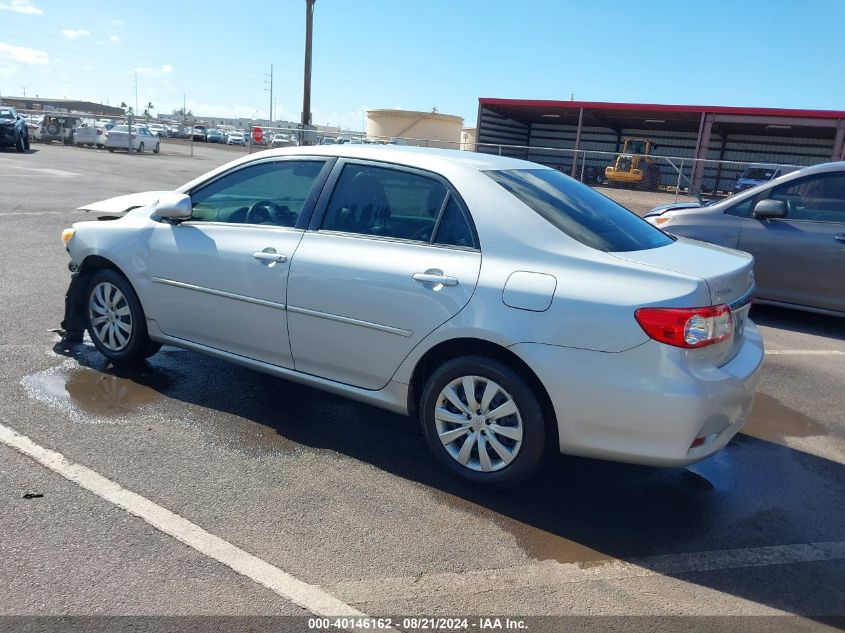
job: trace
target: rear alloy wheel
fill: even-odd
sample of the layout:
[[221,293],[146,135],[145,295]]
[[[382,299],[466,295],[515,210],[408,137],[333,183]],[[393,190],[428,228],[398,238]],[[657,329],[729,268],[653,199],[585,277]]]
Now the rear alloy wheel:
[[498,361],[482,357],[464,357],[447,362],[434,372],[423,391],[421,402],[421,422],[430,448],[441,463],[453,472],[473,482],[496,487],[512,487],[524,481],[536,468],[543,454],[546,435],[542,409],[532,390],[517,373]]
[[144,152],[144,144],[145,143],[141,142],[138,147],[137,152],[139,154]]
[[93,274],[88,286],[86,314],[89,334],[97,349],[106,357],[116,363],[125,363],[138,362],[158,351],[160,345],[151,341],[148,337],[144,313],[136,294],[126,279],[114,270],[102,269]]
[[154,150],[153,150],[155,154],[158,154],[160,151],[160,143],[156,143]]

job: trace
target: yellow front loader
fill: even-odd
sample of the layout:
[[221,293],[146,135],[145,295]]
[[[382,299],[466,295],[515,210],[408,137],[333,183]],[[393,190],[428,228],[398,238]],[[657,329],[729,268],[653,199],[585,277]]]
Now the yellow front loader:
[[629,186],[639,189],[656,191],[660,183],[661,171],[650,156],[655,146],[651,140],[639,138],[624,138],[623,152],[616,157],[611,165],[607,166],[605,170],[605,177],[610,185]]

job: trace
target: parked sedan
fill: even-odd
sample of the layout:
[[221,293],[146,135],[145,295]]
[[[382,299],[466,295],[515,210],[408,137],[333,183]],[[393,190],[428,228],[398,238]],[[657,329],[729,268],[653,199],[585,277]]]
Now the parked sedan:
[[274,148],[295,146],[295,143],[291,139],[288,134],[279,133],[275,133],[272,138],[271,146]]
[[246,142],[244,134],[240,132],[235,132],[227,135],[226,143],[229,145],[240,145],[242,146],[246,144]]
[[14,108],[4,107],[0,107],[0,147],[13,147],[19,152],[23,152],[29,149],[29,135],[27,126],[25,120],[19,116]]
[[645,215],[648,221],[673,234],[701,240],[751,253],[756,260],[757,301],[812,311],[845,316],[845,191],[845,161],[812,166],[786,175],[716,203],[701,206],[688,203],[681,205],[664,205]]
[[207,143],[225,143],[226,141],[224,134],[220,130],[212,129],[207,132],[206,139]]
[[74,142],[76,146],[90,145],[96,148],[106,148],[106,142],[107,130],[99,124],[84,124],[74,129]]
[[160,149],[160,140],[155,136],[145,127],[132,127],[131,134],[128,125],[115,125],[108,133],[106,139],[106,147],[111,152],[120,149],[129,151],[134,150],[138,153],[142,153],[147,149],[152,149],[155,154],[159,153]]
[[667,235],[604,196],[553,169],[517,159],[458,151],[361,145],[275,149],[235,160],[171,192],[152,192],[103,201],[84,208],[126,215],[111,222],[79,222],[62,234],[74,270],[63,327],[68,338],[79,340],[86,327],[96,348],[113,363],[143,360],[166,342],[419,418],[432,453],[450,471],[482,485],[514,485],[533,472],[545,450],[655,465],[688,465],[715,453],[735,435],[749,415],[763,355],[760,333],[747,316],[753,289],[750,255]]

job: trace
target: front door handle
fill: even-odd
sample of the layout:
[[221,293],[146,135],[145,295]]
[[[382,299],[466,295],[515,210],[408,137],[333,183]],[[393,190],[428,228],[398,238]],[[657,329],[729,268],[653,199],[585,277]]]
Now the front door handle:
[[287,256],[277,253],[273,250],[268,250],[266,251],[259,251],[253,253],[253,257],[258,260],[268,261],[273,262],[279,263],[283,263],[287,261]]
[[845,232],[834,235],[834,239],[838,241],[843,242],[845,243]]
[[442,274],[434,274],[425,272],[427,273],[416,273],[412,276],[415,281],[423,283],[441,284],[445,286],[458,286],[458,280],[454,277],[449,276]]

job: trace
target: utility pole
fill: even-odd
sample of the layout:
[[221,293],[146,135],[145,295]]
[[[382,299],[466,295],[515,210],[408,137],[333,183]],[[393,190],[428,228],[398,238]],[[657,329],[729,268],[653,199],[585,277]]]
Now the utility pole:
[[[312,50],[313,15],[315,0],[305,0],[306,4],[306,26],[305,49],[304,88],[302,117],[301,122],[305,131],[306,126],[311,126],[311,84]],[[306,138],[309,136],[306,131]]]
[[[265,74],[265,76],[270,76],[269,82],[270,104],[268,124],[269,127],[272,127],[273,121],[273,108],[274,104],[273,93],[273,63],[270,66],[270,71],[269,75]],[[265,83],[269,83],[266,80]]]
[[138,80],[137,67],[134,74],[135,94],[135,108],[134,112],[136,117],[138,114],[138,109],[139,105],[138,98]]

